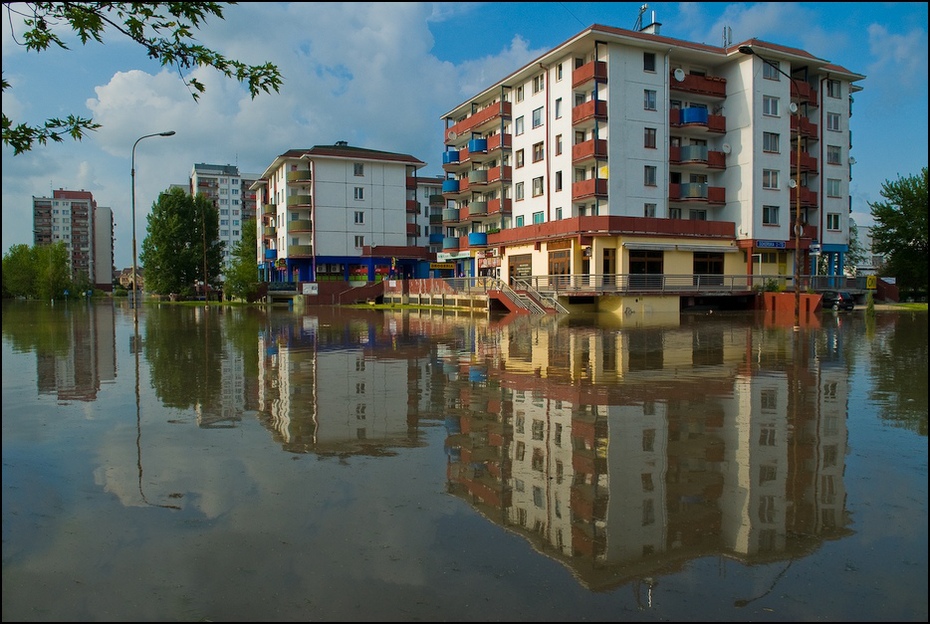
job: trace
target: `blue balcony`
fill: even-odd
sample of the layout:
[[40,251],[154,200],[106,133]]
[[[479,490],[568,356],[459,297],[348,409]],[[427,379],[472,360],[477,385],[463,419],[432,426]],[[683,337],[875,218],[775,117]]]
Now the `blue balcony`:
[[460,185],[459,180],[455,179],[451,179],[447,180],[444,180],[442,184],[442,189],[443,193],[455,193],[459,191]]
[[444,239],[444,235],[441,233],[437,234],[429,234],[429,244],[441,244]]
[[468,234],[468,242],[469,246],[487,246],[487,233],[483,232],[473,232]]
[[488,148],[488,142],[486,138],[481,138],[479,139],[471,139],[468,143],[468,149],[469,153],[486,153]]
[[681,109],[681,124],[700,124],[707,125],[708,121],[708,112],[706,108],[696,107],[690,107]]
[[460,163],[460,152],[457,150],[450,150],[442,153],[442,165]]

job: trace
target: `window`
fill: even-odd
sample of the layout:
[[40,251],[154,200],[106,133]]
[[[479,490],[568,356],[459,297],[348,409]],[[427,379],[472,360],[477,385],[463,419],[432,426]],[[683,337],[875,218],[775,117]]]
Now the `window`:
[[835,98],[837,99],[841,97],[841,83],[837,80],[831,79],[827,81],[827,93],[828,97]]
[[706,221],[707,215],[706,210],[700,210],[690,209],[689,212],[689,219],[696,221]]
[[644,92],[644,110],[657,110],[657,93],[655,90],[646,89]]
[[515,186],[515,197],[516,201],[520,201],[524,199],[524,182],[518,182]]
[[533,162],[537,162],[543,160],[544,156],[544,142],[538,142],[533,145]]
[[657,170],[656,166],[648,165],[644,167],[644,186],[657,186]]
[[561,155],[562,153],[563,140],[561,134],[555,136],[555,155]]
[[355,187],[354,190],[354,198],[357,200],[363,200],[364,198],[364,188],[362,187]]
[[537,212],[533,212],[532,219],[533,224],[539,224],[544,223],[544,214],[541,210]]
[[779,99],[771,96],[763,96],[763,115],[770,116],[779,116]]
[[764,225],[779,225],[779,207],[772,205],[763,205],[763,210],[762,221]]
[[840,197],[841,183],[841,179],[834,179],[828,178],[826,188],[827,186],[827,195],[830,197]]
[[543,186],[543,177],[539,177],[533,178],[532,183],[532,192],[534,197],[542,195],[544,191]]
[[644,129],[644,148],[651,148],[655,149],[657,144],[657,132],[656,128],[648,128],[648,127]]
[[557,207],[556,210],[555,215],[555,219],[560,221],[563,217],[563,212],[561,207]]
[[536,128],[542,125],[542,112],[543,110],[541,106],[540,108],[534,109],[532,113],[532,127]]
[[643,70],[647,72],[655,72],[656,68],[656,57],[655,53],[647,52],[643,52]]
[[653,203],[644,203],[644,211],[643,216],[649,218],[656,218],[656,212],[657,204]]
[[525,150],[521,149],[516,152],[515,157],[515,164],[516,168],[520,168],[524,166],[524,151]]
[[681,219],[681,209],[679,208],[669,208],[669,218],[672,219]]
[[354,166],[354,175],[357,176],[363,176],[364,174],[364,164],[362,163],[355,163]]
[[762,171],[763,177],[763,188],[768,189],[779,189],[778,180],[778,176],[779,172],[777,170],[765,169]]
[[837,165],[841,165],[841,148],[838,146],[828,145],[827,150],[827,160],[828,164]]
[[554,115],[556,119],[560,119],[562,116],[562,98],[555,99],[555,106]]
[[362,248],[365,244],[364,240],[364,236],[355,236],[354,239],[354,244],[355,248]]
[[561,191],[563,187],[562,171],[556,171],[555,174],[555,191]]
[[841,117],[839,113],[827,113],[827,126],[828,130],[833,131],[840,131]]
[[828,230],[840,230],[840,215],[837,213],[828,213],[827,215],[826,226]]
[[533,78],[533,93],[535,94],[541,92],[545,85],[545,74],[541,74]]
[[767,61],[763,63],[763,78],[771,80],[780,81],[781,74],[780,72],[779,61]]
[[357,224],[364,224],[364,212],[360,211],[355,211],[354,216],[354,223]]
[[516,222],[516,227],[520,227],[524,226],[524,216],[521,215],[516,217],[515,224]]
[[519,136],[524,133],[524,119],[522,115],[515,120],[515,135]]
[[778,153],[780,152],[779,145],[779,136],[777,133],[765,132],[763,134],[763,151],[767,152]]
[[516,88],[516,101],[521,103],[524,99],[524,87],[521,85]]

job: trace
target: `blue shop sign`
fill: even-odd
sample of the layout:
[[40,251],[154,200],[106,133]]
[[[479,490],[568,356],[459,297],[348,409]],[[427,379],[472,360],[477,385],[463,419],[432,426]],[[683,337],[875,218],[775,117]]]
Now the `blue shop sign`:
[[786,247],[786,243],[783,241],[773,241],[759,240],[756,244],[756,248],[779,249],[783,249]]

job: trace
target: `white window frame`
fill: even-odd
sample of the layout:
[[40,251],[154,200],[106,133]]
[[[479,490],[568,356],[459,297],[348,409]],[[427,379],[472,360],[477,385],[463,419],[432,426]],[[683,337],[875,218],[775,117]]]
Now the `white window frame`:
[[827,112],[827,128],[829,131],[833,131],[837,132],[841,131],[841,116],[839,113],[835,113]]
[[539,107],[532,111],[532,127],[535,128],[539,127],[543,125],[543,108]]
[[773,96],[763,95],[763,115],[768,116],[776,117],[780,116],[779,109],[780,111],[779,98]]
[[644,186],[653,187],[657,186],[657,167],[653,165],[644,165]]
[[763,151],[769,153],[780,153],[780,136],[778,133],[768,132],[763,132]]
[[650,89],[644,89],[644,110],[649,110],[653,111],[657,110],[657,91]]
[[354,199],[359,201],[364,200],[364,187],[354,187]]
[[826,191],[828,197],[841,197],[841,180],[836,178],[828,178],[826,182]]
[[762,174],[762,189],[772,189],[776,190],[779,189],[779,171],[772,169],[763,169]]

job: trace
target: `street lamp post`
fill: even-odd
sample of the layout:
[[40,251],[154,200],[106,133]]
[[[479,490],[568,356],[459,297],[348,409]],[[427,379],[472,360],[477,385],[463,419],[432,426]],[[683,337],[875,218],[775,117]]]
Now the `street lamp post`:
[[132,264],[132,304],[134,311],[134,325],[138,326],[138,299],[137,276],[137,249],[136,226],[135,189],[135,168],[134,164],[136,147],[140,141],[147,138],[159,136],[169,137],[175,134],[174,130],[145,135],[140,137],[134,142],[131,153],[131,203],[132,225],[132,251],[133,255]]
[[[800,243],[802,227],[801,208],[801,108],[791,102],[792,112],[796,115],[797,123],[796,141],[797,145],[796,176],[794,181],[795,199],[795,217],[794,232],[795,236],[794,255],[794,330],[798,331],[800,327]],[[799,99],[802,92],[795,82],[795,78],[784,71],[775,63],[759,55],[748,45],[739,46],[739,52],[744,54],[757,56],[765,63],[787,78],[792,86],[797,90]]]

